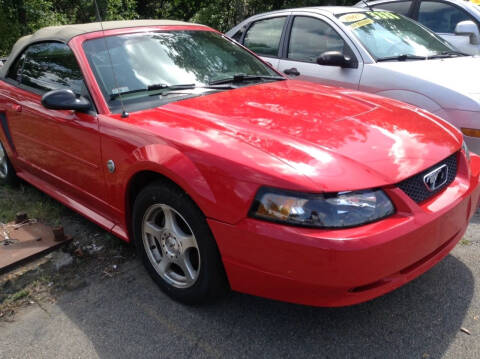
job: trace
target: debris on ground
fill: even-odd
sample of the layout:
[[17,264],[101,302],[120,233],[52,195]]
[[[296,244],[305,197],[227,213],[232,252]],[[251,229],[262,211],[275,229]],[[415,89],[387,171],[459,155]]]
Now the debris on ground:
[[58,271],[63,268],[72,264],[74,259],[70,253],[60,251],[55,253],[52,259],[53,264],[54,264],[57,271]]
[[5,224],[0,222],[0,271],[4,272],[18,264],[41,254],[55,249],[67,242],[70,239],[64,235],[63,227],[59,226],[54,228],[40,222],[36,219],[30,219],[27,214],[23,212],[18,212],[14,221]]
[[460,330],[461,331],[466,334],[469,335],[471,335],[471,332],[467,329],[463,327],[461,327]]
[[[118,274],[122,264],[130,260],[135,256],[135,252],[131,246],[127,244],[30,186],[22,184],[19,189],[6,187],[0,187],[0,222],[6,223],[15,218],[18,223],[27,222],[28,216],[21,218],[18,212],[28,212],[33,217],[56,233],[59,238],[71,236],[75,238],[47,254],[43,253],[33,259],[14,266],[0,274],[0,322],[12,321],[17,311],[24,307],[50,302],[54,302],[56,297],[65,291],[70,291],[79,289],[89,285],[94,277],[109,279]],[[0,244],[0,251],[6,247]],[[4,237],[0,228],[0,238]],[[14,237],[9,235],[11,241]]]
[[89,255],[93,255],[103,251],[104,247],[105,246],[99,246],[94,243],[91,244],[86,246],[85,245],[85,250]]

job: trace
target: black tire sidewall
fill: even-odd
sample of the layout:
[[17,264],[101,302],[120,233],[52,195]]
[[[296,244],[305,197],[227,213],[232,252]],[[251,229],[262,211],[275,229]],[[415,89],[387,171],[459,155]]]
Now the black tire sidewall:
[[[226,279],[225,274],[217,246],[203,214],[184,192],[169,184],[155,183],[142,190],[135,200],[133,212],[133,237],[138,256],[141,258],[150,275],[165,293],[176,300],[188,304],[200,304],[219,296],[226,290]],[[145,213],[154,204],[165,204],[175,209],[187,222],[195,235],[200,255],[200,274],[194,285],[188,288],[178,288],[174,287],[161,278],[151,263],[146,253],[142,237],[142,224]]]
[[3,142],[0,142],[0,146],[2,146],[7,160],[7,168],[8,172],[6,178],[0,178],[0,185],[13,185],[17,184],[18,180],[17,175],[16,177],[15,171],[11,163],[6,150],[2,143]]

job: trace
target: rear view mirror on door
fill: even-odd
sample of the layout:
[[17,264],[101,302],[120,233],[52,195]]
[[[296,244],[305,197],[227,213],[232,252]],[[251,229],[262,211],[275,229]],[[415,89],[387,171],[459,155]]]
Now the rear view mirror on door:
[[477,25],[472,21],[468,20],[469,21],[463,21],[458,23],[455,28],[455,34],[460,35],[464,35],[469,36],[471,45],[476,45],[480,44],[480,33]]

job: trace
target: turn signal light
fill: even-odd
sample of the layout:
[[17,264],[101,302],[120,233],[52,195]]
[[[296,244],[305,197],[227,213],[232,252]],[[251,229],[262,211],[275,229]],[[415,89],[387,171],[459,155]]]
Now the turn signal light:
[[480,129],[462,128],[461,129],[462,133],[467,136],[474,137],[479,137],[480,139]]

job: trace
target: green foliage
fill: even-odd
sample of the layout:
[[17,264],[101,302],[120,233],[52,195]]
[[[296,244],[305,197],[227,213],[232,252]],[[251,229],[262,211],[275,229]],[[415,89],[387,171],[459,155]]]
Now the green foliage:
[[[277,9],[293,7],[331,4],[342,5],[354,4],[357,0],[214,0],[96,0],[103,20],[119,20],[145,18],[156,19],[162,18],[192,21],[205,24],[222,31],[226,31],[245,18],[254,14]],[[31,33],[42,27],[54,25],[81,23],[96,21],[97,17],[94,0],[0,0],[0,56],[6,56],[16,40],[20,37]]]

